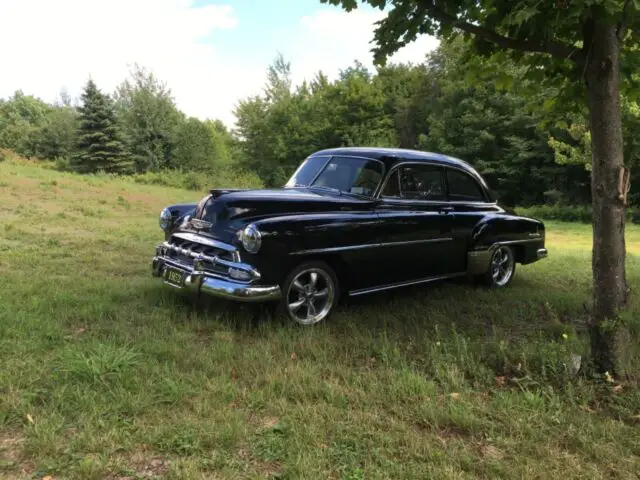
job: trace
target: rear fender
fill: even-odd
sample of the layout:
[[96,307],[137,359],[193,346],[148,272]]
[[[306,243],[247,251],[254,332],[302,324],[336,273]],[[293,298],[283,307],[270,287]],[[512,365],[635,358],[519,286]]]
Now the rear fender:
[[485,273],[488,269],[491,257],[496,248],[502,245],[509,245],[515,250],[516,262],[523,264],[532,263],[540,258],[537,250],[544,249],[545,235],[545,230],[543,222],[531,218],[510,214],[492,214],[485,217],[474,227],[471,237],[471,243],[468,255],[468,272],[474,275]]

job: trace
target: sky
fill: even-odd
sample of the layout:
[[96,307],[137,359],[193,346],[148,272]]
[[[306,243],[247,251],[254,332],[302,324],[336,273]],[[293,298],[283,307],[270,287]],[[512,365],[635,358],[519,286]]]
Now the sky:
[[[216,117],[231,127],[235,121],[233,111],[239,100],[260,93],[266,79],[266,70],[279,51],[291,64],[294,84],[312,78],[320,69],[331,78],[356,60],[372,68],[372,45],[374,22],[383,17],[384,13],[365,6],[348,13],[337,7],[323,4],[318,0],[0,0],[0,44],[3,50],[0,65],[0,98],[6,98],[19,89],[49,102],[56,100],[63,88],[73,97],[78,97],[84,84],[90,76],[104,92],[112,93],[135,63],[153,72],[170,87],[178,107],[188,115],[203,119]],[[394,62],[421,62],[426,54],[437,46],[437,39],[423,36],[390,58]]]

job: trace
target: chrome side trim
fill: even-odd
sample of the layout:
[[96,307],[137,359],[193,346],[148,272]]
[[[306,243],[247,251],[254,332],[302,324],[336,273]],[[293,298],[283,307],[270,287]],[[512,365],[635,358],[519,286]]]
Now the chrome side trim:
[[323,253],[328,253],[363,249],[387,247],[391,246],[410,245],[432,243],[439,243],[453,241],[453,237],[441,237],[443,238],[424,239],[407,241],[391,242],[386,242],[371,244],[350,245],[350,246],[333,247],[313,249],[303,250],[290,253],[290,255],[299,255]]
[[392,197],[383,197],[379,199],[386,204],[395,205],[393,204],[402,205],[412,203],[412,204],[429,205],[462,205],[480,207],[496,207],[498,202],[485,202],[459,201],[437,200],[404,199]]
[[542,238],[536,238],[534,239],[526,239],[507,241],[502,241],[494,243],[491,247],[495,247],[497,245],[511,245],[527,243],[538,243],[542,241]]
[[349,292],[349,296],[356,296],[403,287],[414,285],[434,282],[442,280],[465,276],[467,272],[461,272],[457,273],[430,277],[415,280],[399,282],[391,284],[356,290]]
[[184,240],[205,245],[212,247],[221,249],[230,252],[235,252],[238,250],[234,246],[223,242],[200,235],[192,233],[186,232],[178,232],[173,234],[174,237]]

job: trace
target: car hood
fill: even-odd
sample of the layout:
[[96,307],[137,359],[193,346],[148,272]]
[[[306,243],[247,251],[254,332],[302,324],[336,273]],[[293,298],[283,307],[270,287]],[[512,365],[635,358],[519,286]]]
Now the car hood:
[[[206,223],[192,222],[199,227],[199,233],[209,233],[225,241],[231,240],[237,231],[252,222],[268,217],[309,213],[318,213],[344,211],[359,211],[372,209],[375,203],[373,200],[360,198],[334,191],[317,188],[298,187],[292,188],[250,190],[212,190],[210,194],[202,199],[193,217]],[[189,227],[194,229],[193,224]]]

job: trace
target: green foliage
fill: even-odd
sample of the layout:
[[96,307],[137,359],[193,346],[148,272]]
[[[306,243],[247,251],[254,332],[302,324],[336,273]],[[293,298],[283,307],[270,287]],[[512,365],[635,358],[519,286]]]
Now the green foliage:
[[221,156],[221,140],[216,135],[215,131],[205,123],[196,118],[189,118],[180,122],[176,128],[173,164],[183,169],[194,171],[203,171],[210,172],[214,170],[214,166]]
[[125,152],[117,122],[114,105],[110,97],[99,90],[93,81],[89,80],[86,85],[82,97],[83,105],[79,108],[80,120],[77,151],[72,160],[72,168],[76,171],[82,173],[90,173],[100,171],[111,173],[128,173],[131,169],[131,163],[125,158]]
[[[539,205],[528,207],[520,207],[516,208],[517,213],[526,216],[540,219],[550,221],[577,222],[586,223],[592,223],[592,207],[588,205],[570,205],[556,204],[554,205]],[[627,220],[633,222],[633,219],[640,213],[639,209],[630,208],[626,210]]]
[[153,185],[159,185],[183,189],[204,191],[214,188],[263,188],[263,184],[259,177],[254,173],[242,170],[232,165],[224,165],[217,168],[215,173],[174,170],[168,170],[136,174],[131,177],[135,183]]
[[39,133],[38,148],[38,158],[45,159],[63,159],[67,162],[69,162],[75,150],[77,142],[77,135],[79,124],[79,119],[78,112],[74,109],[68,106],[56,106],[49,111]]
[[119,85],[114,96],[117,114],[121,129],[128,153],[134,162],[136,172],[143,172],[149,170],[155,171],[176,166],[174,156],[176,130],[183,123],[182,115],[175,105],[171,92],[165,84],[157,79],[152,73],[139,66],[135,65],[128,78]]
[[170,90],[165,83],[156,78],[154,74],[141,67],[136,65],[126,80],[118,87],[115,95],[117,114],[126,144],[127,150],[134,162],[136,172],[159,171],[174,169],[212,172],[216,165],[230,164],[230,147],[233,142],[231,135],[220,121],[204,121],[194,118],[187,118],[176,106]]
[[[386,17],[377,23],[374,35],[374,54],[377,63],[384,64],[388,57],[423,34],[433,35],[448,40],[462,34],[472,40],[475,53],[485,57],[509,57],[527,68],[528,79],[557,87],[559,96],[565,99],[573,98],[583,105],[585,97],[581,80],[583,72],[573,67],[571,61],[581,61],[581,49],[590,16],[594,15],[610,24],[619,25],[623,55],[621,63],[623,89],[637,91],[637,67],[640,61],[637,33],[640,29],[640,5],[634,0],[607,0],[553,1],[523,0],[516,2],[508,0],[442,0],[418,2],[411,0],[361,0],[379,9],[389,7]],[[342,6],[347,12],[357,8],[357,0],[319,0],[324,3]],[[509,72],[503,72],[502,80],[508,82]]]
[[47,116],[51,109],[46,103],[32,96],[24,95],[23,91],[18,91],[7,100],[0,100],[0,148],[10,149],[25,157],[38,157],[39,132],[46,122]]
[[323,148],[356,145],[392,146],[396,145],[392,119],[385,112],[386,98],[370,73],[359,64],[342,72],[337,80],[330,83],[321,72],[308,84],[304,83],[292,92],[289,65],[279,57],[270,68],[264,95],[251,97],[240,102],[235,112],[237,119],[236,135],[240,138],[241,160],[242,164],[258,173],[268,186],[282,185],[303,159],[313,151]]

